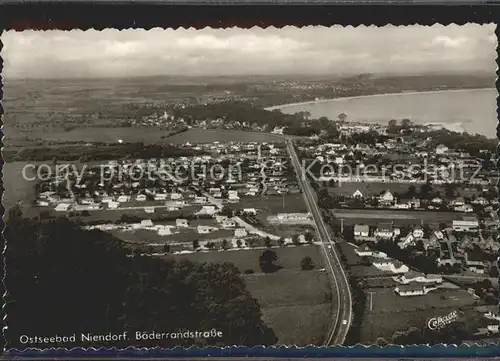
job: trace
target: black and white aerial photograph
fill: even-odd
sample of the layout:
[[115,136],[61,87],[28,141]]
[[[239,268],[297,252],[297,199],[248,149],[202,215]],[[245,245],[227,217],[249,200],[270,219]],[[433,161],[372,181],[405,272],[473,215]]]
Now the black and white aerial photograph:
[[6,279],[5,312],[7,349],[174,347],[305,345],[325,346],[346,345],[480,344],[500,340],[499,229],[496,156],[497,92],[495,87],[497,38],[494,23],[443,26],[323,27],[164,29],[11,31],[3,32],[3,167]]

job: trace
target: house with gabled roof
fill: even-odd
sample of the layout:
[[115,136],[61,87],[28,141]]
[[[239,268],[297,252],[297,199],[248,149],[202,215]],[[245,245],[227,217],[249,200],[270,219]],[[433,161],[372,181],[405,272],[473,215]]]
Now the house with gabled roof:
[[379,204],[384,205],[391,205],[395,200],[395,199],[393,195],[388,188],[387,190],[381,193],[378,199],[379,200]]
[[358,188],[352,195],[353,198],[363,198],[363,194],[362,193]]

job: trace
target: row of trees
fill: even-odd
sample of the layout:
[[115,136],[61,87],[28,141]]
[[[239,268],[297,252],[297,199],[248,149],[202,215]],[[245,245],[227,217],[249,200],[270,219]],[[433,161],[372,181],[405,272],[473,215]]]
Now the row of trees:
[[198,151],[188,148],[182,148],[170,145],[162,144],[145,144],[141,142],[135,143],[111,144],[95,144],[91,147],[84,145],[77,145],[52,147],[23,148],[4,155],[5,160],[10,162],[31,160],[32,161],[52,161],[55,166],[56,161],[77,161],[81,162],[94,161],[113,160],[127,158],[133,159],[140,158],[161,158],[191,156],[206,154],[202,151]]

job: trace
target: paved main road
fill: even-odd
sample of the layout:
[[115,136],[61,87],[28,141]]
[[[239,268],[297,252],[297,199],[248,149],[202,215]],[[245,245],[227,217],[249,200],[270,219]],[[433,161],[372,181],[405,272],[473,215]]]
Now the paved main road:
[[331,237],[328,229],[322,217],[320,210],[317,205],[315,194],[308,180],[294,148],[292,140],[287,139],[287,148],[293,165],[296,171],[299,184],[302,190],[306,204],[316,224],[317,234],[321,243],[326,262],[326,266],[332,277],[332,285],[333,295],[334,317],[331,327],[325,340],[325,345],[339,345],[344,343],[348,331],[351,323],[352,311],[352,299],[349,287],[347,276],[338,257],[334,246],[334,242]]

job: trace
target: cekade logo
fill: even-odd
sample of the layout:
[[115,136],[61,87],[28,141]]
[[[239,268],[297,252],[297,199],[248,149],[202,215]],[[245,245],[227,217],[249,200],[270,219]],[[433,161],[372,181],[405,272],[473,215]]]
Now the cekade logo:
[[451,313],[446,316],[442,317],[434,317],[430,319],[429,320],[427,324],[429,329],[434,330],[440,329],[458,319],[458,312],[456,311],[452,311]]

